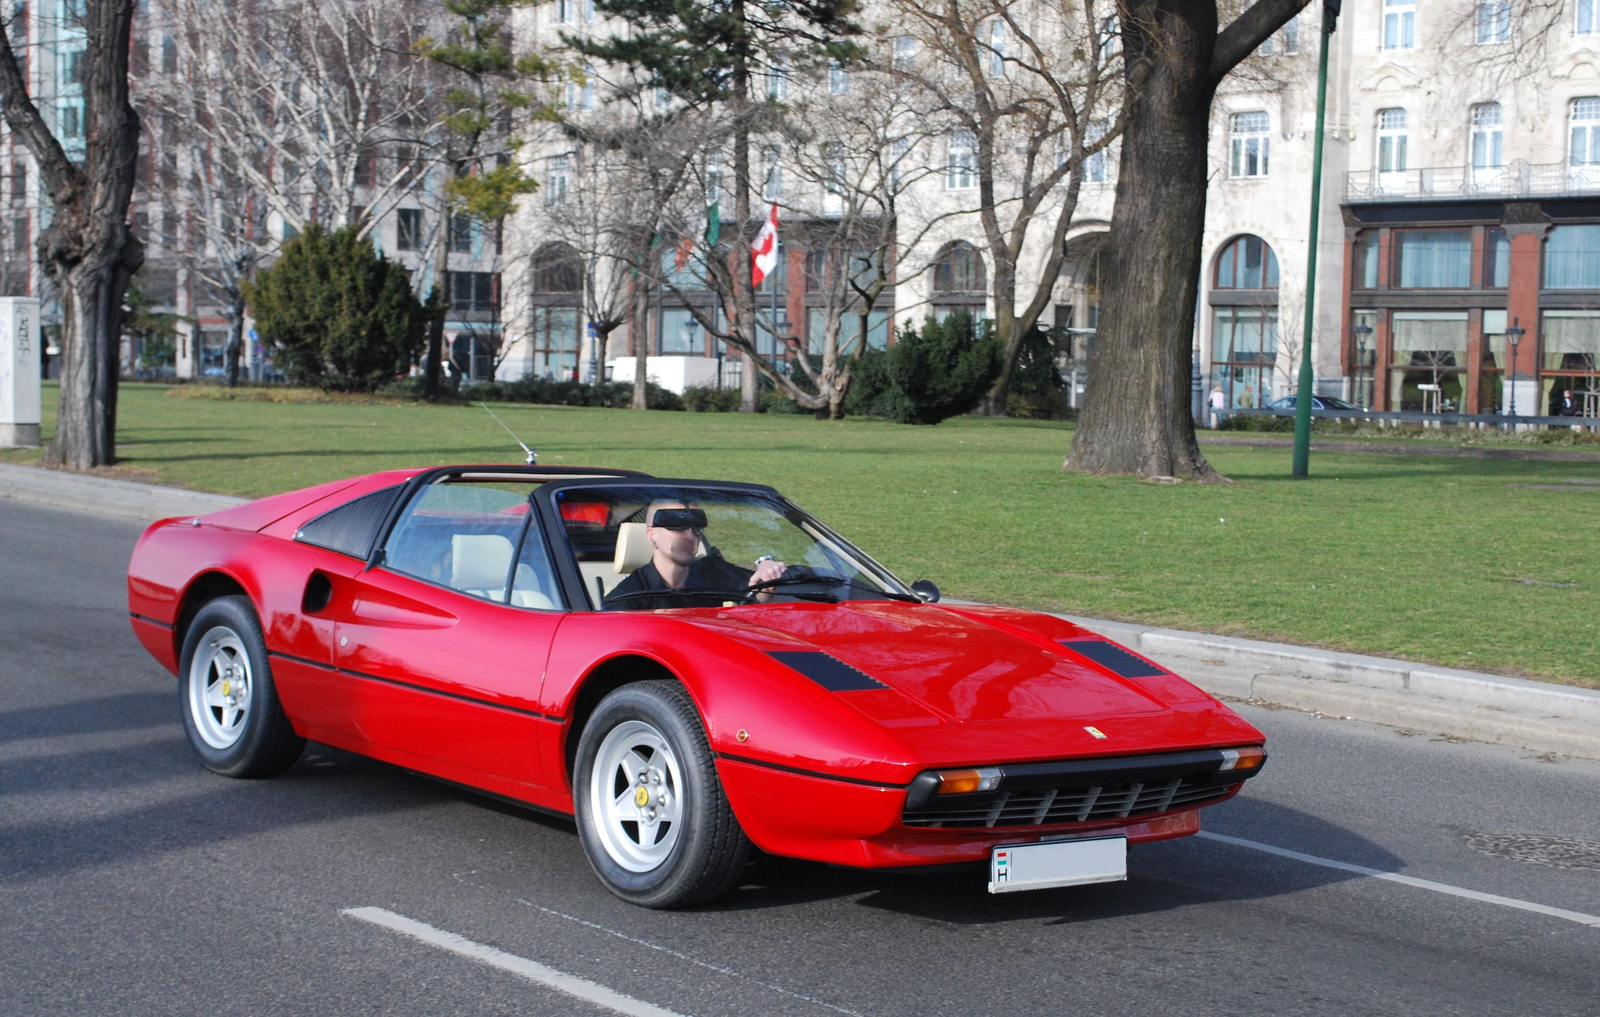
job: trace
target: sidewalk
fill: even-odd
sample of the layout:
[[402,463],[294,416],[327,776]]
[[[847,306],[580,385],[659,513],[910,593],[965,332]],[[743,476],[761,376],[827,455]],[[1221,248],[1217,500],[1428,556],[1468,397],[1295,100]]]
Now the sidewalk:
[[[1600,691],[1338,652],[1070,616],[1062,616],[1156,660],[1216,696],[1387,725],[1403,731],[1438,737],[1503,744],[1532,751],[1600,759]],[[147,521],[166,516],[202,514],[241,504],[245,499],[0,463],[0,497],[77,511]]]

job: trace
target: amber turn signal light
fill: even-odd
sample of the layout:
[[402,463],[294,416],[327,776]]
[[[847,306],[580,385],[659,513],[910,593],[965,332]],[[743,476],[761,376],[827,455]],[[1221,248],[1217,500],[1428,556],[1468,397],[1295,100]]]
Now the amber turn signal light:
[[1265,758],[1264,749],[1260,746],[1250,746],[1241,748],[1222,750],[1223,760],[1220,770],[1225,771],[1233,771],[1253,770],[1261,766]]
[[938,773],[939,783],[938,794],[961,794],[995,790],[1001,782],[1002,774],[998,768],[983,768],[942,771]]

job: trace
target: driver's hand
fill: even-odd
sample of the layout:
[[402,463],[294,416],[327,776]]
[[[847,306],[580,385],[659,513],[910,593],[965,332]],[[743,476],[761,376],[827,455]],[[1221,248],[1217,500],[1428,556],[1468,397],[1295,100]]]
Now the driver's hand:
[[757,564],[748,585],[752,585],[780,578],[786,573],[786,564],[778,559],[768,559]]

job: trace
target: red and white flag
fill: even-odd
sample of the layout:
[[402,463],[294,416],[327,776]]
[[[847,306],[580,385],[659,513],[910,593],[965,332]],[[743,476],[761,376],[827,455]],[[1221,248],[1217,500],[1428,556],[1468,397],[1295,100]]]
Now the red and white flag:
[[768,219],[757,234],[752,246],[753,267],[752,274],[752,285],[759,286],[766,276],[776,267],[778,254],[778,206],[774,202]]

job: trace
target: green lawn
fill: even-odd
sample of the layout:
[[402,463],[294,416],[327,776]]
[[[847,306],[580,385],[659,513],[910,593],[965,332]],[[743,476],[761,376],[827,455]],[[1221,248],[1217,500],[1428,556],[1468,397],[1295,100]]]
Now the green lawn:
[[[1600,686],[1600,485],[1569,484],[1570,479],[1600,481],[1600,455],[1582,462],[1504,461],[1437,456],[1313,453],[1311,481],[1291,482],[1289,449],[1209,445],[1207,455],[1234,485],[1163,485],[1062,473],[1071,428],[1050,423],[959,419],[928,429],[869,420],[822,423],[803,416],[661,413],[496,405],[498,413],[550,463],[626,466],[665,476],[712,477],[770,483],[820,515],[908,580],[929,577],[953,596],[1357,651]],[[165,397],[162,387],[128,385],[122,388],[120,439],[125,464],[161,481],[235,494],[261,495],[381,468],[469,461],[519,462],[517,449],[487,414],[475,407],[237,402]],[[38,455],[9,452],[0,459],[23,462]],[[46,392],[48,434],[56,399]]]

